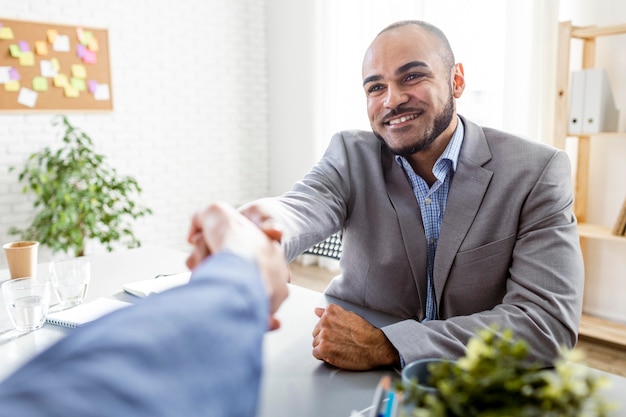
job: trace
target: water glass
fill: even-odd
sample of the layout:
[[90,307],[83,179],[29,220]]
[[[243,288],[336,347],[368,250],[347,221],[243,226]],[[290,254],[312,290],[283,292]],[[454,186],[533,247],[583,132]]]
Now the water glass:
[[56,295],[63,308],[68,308],[80,304],[84,301],[91,275],[91,269],[90,260],[83,258],[77,258],[68,260],[54,261],[50,263],[50,280]]
[[50,299],[50,283],[46,280],[37,279],[32,277],[26,277],[8,280],[2,284],[2,291],[9,316],[15,328],[21,332],[34,330],[40,328],[43,324],[49,309]]

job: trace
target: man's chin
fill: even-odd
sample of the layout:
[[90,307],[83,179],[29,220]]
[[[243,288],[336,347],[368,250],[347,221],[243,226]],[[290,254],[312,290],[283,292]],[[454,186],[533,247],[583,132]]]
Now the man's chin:
[[389,141],[382,136],[381,134],[374,130],[373,131],[374,135],[395,155],[403,156],[406,157],[411,155],[423,149],[418,144],[414,144],[407,146],[398,146],[390,145]]

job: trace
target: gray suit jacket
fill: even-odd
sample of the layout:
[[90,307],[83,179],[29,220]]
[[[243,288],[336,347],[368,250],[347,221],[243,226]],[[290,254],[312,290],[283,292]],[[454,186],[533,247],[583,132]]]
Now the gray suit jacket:
[[575,218],[572,211],[573,201],[569,158],[565,153],[545,145],[479,126],[461,117],[465,127],[465,135],[442,223],[434,267],[434,278],[439,320],[422,323],[426,301],[427,247],[418,204],[406,176],[387,147],[370,132],[352,131],[340,132],[334,136],[323,158],[291,191],[279,197],[257,201],[285,227],[284,242],[287,256],[291,259],[338,230],[343,232],[343,250],[340,275],[326,289],[327,294],[355,303],[402,317],[407,319],[382,329],[406,362],[427,357],[458,357],[464,354],[466,341],[478,330],[496,322],[502,328],[509,328],[530,344],[534,359],[547,363],[553,362],[560,346],[571,347],[575,344],[582,306],[583,277],[584,273]]

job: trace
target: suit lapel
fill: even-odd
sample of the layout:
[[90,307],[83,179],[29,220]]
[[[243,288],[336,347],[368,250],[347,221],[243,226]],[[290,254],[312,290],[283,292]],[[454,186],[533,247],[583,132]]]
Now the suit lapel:
[[402,169],[395,160],[393,154],[381,144],[381,161],[384,172],[389,199],[396,212],[408,260],[418,293],[420,307],[416,314],[419,320],[423,319],[423,311],[426,304],[426,282],[427,252],[424,229],[418,205],[410,185]]
[[465,130],[465,135],[456,170],[450,188],[435,258],[434,269],[434,282],[436,293],[437,305],[439,306],[442,293],[450,270],[459,248],[476,216],[493,174],[493,172],[482,167],[491,157],[482,129],[476,125],[463,119]]

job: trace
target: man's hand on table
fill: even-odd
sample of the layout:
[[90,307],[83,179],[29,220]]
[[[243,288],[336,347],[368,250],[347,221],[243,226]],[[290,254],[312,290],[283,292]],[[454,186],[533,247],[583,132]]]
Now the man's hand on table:
[[320,318],[313,331],[313,356],[337,367],[348,370],[367,370],[381,366],[400,366],[399,354],[381,330],[373,326],[363,318],[352,312],[347,311],[338,305],[332,304],[324,308],[315,308],[315,314]]

